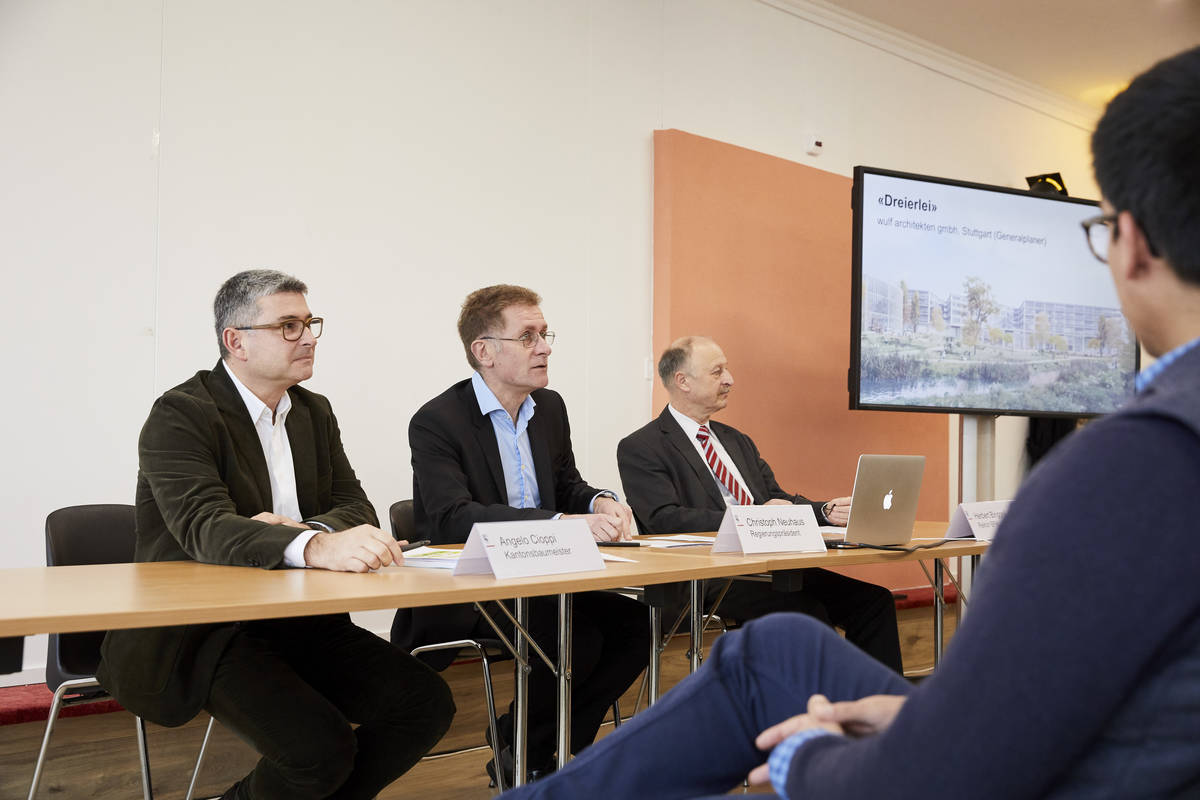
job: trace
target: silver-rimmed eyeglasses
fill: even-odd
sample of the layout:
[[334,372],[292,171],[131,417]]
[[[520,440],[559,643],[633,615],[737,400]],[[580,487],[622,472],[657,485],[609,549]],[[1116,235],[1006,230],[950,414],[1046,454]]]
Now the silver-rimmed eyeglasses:
[[544,331],[537,333],[527,331],[520,336],[515,338],[510,338],[494,336],[482,336],[478,339],[485,340],[510,341],[519,343],[526,349],[531,348],[535,345],[539,337],[551,346],[555,342],[556,334],[552,331]]

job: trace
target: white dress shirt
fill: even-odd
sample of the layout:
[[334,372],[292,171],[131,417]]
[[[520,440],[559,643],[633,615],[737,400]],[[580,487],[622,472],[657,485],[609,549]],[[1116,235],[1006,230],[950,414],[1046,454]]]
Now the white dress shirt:
[[[293,458],[285,423],[292,404],[289,393],[284,393],[276,408],[272,410],[247,388],[222,360],[223,366],[243,400],[259,438],[269,471],[273,513],[296,521],[301,521]],[[305,567],[304,552],[307,543],[318,531],[306,530],[299,533],[285,549],[284,562],[288,567]]]
[[[705,448],[696,437],[700,427],[700,423],[680,412],[669,404],[668,408],[672,415],[696,450],[704,463],[708,465]],[[751,498],[753,504],[754,499],[749,486],[740,473],[736,465],[722,445],[712,428],[708,427],[709,437],[718,455],[734,478]],[[737,505],[733,495],[716,476],[712,475],[714,481],[717,485],[727,506]]]

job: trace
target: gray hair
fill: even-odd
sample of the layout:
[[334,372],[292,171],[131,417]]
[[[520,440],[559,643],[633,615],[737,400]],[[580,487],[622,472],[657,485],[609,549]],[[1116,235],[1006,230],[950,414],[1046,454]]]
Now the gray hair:
[[228,358],[229,352],[223,341],[223,332],[226,328],[246,326],[253,324],[258,313],[257,300],[279,293],[294,293],[307,294],[308,289],[305,283],[294,277],[275,270],[258,269],[243,271],[227,279],[219,289],[214,301],[214,321],[221,359]]
[[685,366],[690,366],[690,361],[694,344],[699,341],[707,341],[707,337],[697,336],[688,336],[675,340],[661,355],[657,368],[660,379],[665,388],[670,389],[676,372],[684,369]]

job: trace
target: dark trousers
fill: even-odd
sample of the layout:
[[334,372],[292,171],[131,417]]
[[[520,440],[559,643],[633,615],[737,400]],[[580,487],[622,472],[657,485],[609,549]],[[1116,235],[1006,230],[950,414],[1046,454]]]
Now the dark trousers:
[[[802,588],[797,591],[778,591],[770,583],[734,580],[716,612],[720,617],[745,622],[772,613],[793,612],[806,614],[845,631],[846,639],[897,673],[903,672],[894,600],[890,590],[824,569],[801,569]],[[724,584],[724,580],[705,581],[704,596],[707,608],[714,602]],[[672,624],[681,605],[664,614],[667,625]]]
[[[572,678],[571,753],[578,753],[593,741],[609,708],[632,684],[648,664],[650,644],[648,610],[646,606],[627,597],[607,592],[585,592],[574,595],[574,610],[572,622]],[[540,769],[548,765],[555,752],[557,732],[557,678],[531,648],[530,659],[527,762],[532,769]],[[553,658],[557,658],[558,597],[531,597],[529,629],[531,636]],[[510,704],[509,713],[500,719],[500,733],[507,743],[512,743],[513,708]],[[494,638],[494,632],[481,617],[473,635]],[[511,627],[505,619],[506,633],[511,635]]]
[[551,776],[504,794],[509,799],[565,800],[601,796],[621,798],[690,798],[729,791],[767,757],[753,742],[760,731],[805,711],[810,695],[820,692],[835,702],[876,694],[908,694],[912,685],[812,619],[799,614],[775,614],[718,638],[702,668],[667,693],[656,705],[639,714]]
[[448,687],[436,673],[390,643],[354,625],[346,614],[243,623],[229,644],[217,668],[205,710],[260,752],[262,759],[239,785],[236,798],[371,798],[406,771],[445,734],[456,710]]

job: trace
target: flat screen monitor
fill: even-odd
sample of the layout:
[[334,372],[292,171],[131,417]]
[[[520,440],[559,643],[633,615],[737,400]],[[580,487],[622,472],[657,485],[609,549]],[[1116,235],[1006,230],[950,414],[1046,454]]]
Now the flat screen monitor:
[[1092,255],[1079,222],[1100,212],[1095,201],[859,166],[855,168],[853,190],[853,263],[850,408],[963,413],[1089,417],[1113,411],[1131,395],[1139,359],[1136,339],[1121,311],[1108,268]]

